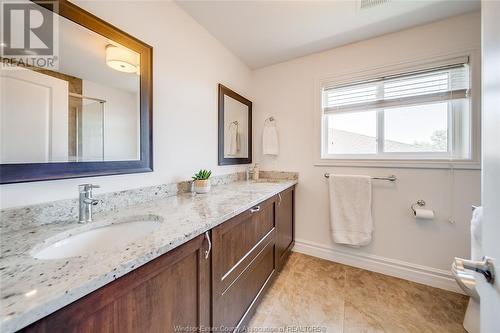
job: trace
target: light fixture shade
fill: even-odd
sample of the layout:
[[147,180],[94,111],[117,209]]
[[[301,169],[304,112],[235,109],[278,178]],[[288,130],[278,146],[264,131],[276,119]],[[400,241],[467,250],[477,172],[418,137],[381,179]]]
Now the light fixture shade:
[[106,64],[110,67],[118,71],[129,73],[135,73],[138,71],[139,61],[139,55],[134,52],[130,50],[119,47],[112,45],[106,45]]

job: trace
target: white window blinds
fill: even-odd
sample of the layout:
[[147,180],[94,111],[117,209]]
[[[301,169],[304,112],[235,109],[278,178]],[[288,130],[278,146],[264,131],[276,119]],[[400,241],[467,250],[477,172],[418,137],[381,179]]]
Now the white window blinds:
[[323,110],[325,114],[340,112],[351,112],[396,107],[404,105],[412,105],[466,98],[469,92],[469,73],[467,59],[460,63],[398,75],[393,75],[347,85],[328,88],[323,88]]

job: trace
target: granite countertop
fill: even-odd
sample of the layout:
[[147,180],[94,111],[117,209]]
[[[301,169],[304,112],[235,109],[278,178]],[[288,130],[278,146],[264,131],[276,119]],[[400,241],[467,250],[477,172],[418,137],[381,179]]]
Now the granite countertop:
[[[296,184],[296,180],[260,181],[239,181],[213,187],[210,193],[197,195],[186,193],[130,206],[114,212],[103,212],[94,216],[94,222],[85,225],[79,224],[74,220],[57,222],[48,224],[4,231],[1,236],[0,279],[1,314],[0,331],[5,333],[18,330],[77,300],[138,267],[192,239],[223,222],[243,212],[258,203]],[[61,259],[45,260],[36,259],[31,256],[33,249],[43,247],[44,241],[48,245],[65,236],[88,229],[129,220],[136,217],[157,220],[162,225],[150,234],[123,246],[89,255]]]

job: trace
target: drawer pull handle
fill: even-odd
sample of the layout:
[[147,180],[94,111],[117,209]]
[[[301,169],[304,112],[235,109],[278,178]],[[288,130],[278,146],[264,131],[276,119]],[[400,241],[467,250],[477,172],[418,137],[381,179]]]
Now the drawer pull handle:
[[251,214],[252,213],[254,213],[260,211],[260,206],[256,206],[250,209]]
[[212,245],[210,237],[208,230],[206,233],[205,231],[205,238],[207,239],[208,243],[208,248],[209,249],[205,250],[205,259],[208,259],[209,256],[212,248]]
[[282,199],[281,193],[278,193],[278,199],[279,197],[278,206],[280,206],[281,205]]

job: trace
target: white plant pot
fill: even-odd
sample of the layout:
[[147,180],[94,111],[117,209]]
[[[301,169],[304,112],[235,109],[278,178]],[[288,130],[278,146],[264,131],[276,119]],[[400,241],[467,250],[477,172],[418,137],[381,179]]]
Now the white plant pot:
[[211,187],[210,179],[206,179],[208,180],[195,180],[194,183],[194,191],[197,193],[207,193],[210,191]]

